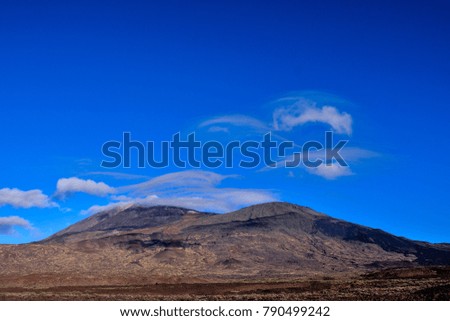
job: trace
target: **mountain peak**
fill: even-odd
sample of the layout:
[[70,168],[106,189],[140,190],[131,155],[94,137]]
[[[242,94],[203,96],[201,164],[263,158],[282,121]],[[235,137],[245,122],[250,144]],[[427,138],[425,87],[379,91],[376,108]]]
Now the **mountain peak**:
[[230,214],[238,212],[240,213],[244,213],[246,212],[252,215],[252,218],[264,217],[269,216],[275,216],[290,213],[296,213],[310,215],[316,217],[325,217],[326,215],[315,211],[308,207],[294,204],[286,202],[268,202],[254,205],[229,213]]
[[[262,250],[260,254],[270,262],[271,258],[281,255],[278,249],[287,245],[299,253],[298,261],[305,262],[327,262],[338,253],[343,257],[340,268],[345,269],[347,260],[354,261],[360,267],[372,264],[388,264],[402,264],[414,261],[420,264],[450,264],[449,245],[433,245],[401,238],[383,231],[366,227],[330,217],[303,206],[282,202],[272,202],[250,206],[233,212],[222,214],[205,213],[174,206],[150,206],[134,205],[124,208],[117,208],[96,214],[52,236],[40,243],[61,243],[82,244],[79,242],[90,242],[90,244],[108,244],[113,247],[121,244],[126,248],[132,247],[144,249],[148,247],[193,248],[202,243],[219,256],[225,255],[230,247],[242,246],[243,242],[251,240],[252,248]],[[302,255],[311,256],[312,261],[304,260]],[[290,256],[286,253],[279,260],[285,260]],[[262,254],[270,248],[272,254]]]
[[85,232],[101,231],[124,230],[128,230],[158,226],[172,223],[182,218],[185,214],[198,213],[197,211],[185,208],[165,205],[150,206],[145,206],[137,204],[133,204],[125,207],[116,207],[112,209],[99,212],[55,234],[53,237],[59,237],[71,234]]

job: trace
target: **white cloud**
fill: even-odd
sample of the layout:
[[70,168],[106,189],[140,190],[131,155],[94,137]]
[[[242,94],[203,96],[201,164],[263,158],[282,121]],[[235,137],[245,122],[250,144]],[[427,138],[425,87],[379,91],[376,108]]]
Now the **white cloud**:
[[86,193],[91,195],[100,196],[105,196],[115,193],[115,189],[102,182],[96,182],[92,180],[88,179],[86,180],[75,177],[69,178],[62,178],[58,180],[57,185],[57,189],[55,195],[59,197],[63,197],[68,194],[79,192]]
[[328,124],[338,133],[351,135],[352,131],[352,119],[351,115],[345,112],[340,112],[336,107],[330,106],[324,106],[321,108],[316,107],[314,103],[302,100],[300,100],[295,103],[287,107],[281,107],[276,109],[273,114],[273,126],[275,130],[290,131],[295,127],[310,122],[319,122]]
[[17,216],[12,216],[8,217],[0,217],[0,234],[9,235],[13,234],[15,231],[14,227],[19,227],[24,228],[28,230],[32,230],[33,228],[29,221]]
[[127,202],[113,202],[106,205],[94,205],[87,209],[88,210],[83,210],[79,213],[82,215],[92,215],[99,212],[112,210],[113,209],[122,209],[122,210],[133,205],[134,204],[131,200]]
[[352,131],[352,124],[353,120],[351,115],[346,112],[340,112],[336,107],[326,104],[319,108],[315,102],[302,97],[285,97],[287,98],[277,100],[278,107],[273,111],[273,122],[271,126],[256,118],[244,115],[228,115],[215,117],[204,121],[198,127],[209,127],[207,131],[214,132],[229,132],[229,127],[224,126],[226,125],[251,128],[257,131],[268,131],[272,130],[285,131],[289,131],[297,126],[309,123],[324,123],[330,125],[336,133],[351,135]]
[[14,188],[2,188],[0,191],[0,206],[9,205],[19,208],[28,208],[35,207],[44,208],[53,207],[57,207],[57,204],[51,201],[49,197],[42,192],[42,191],[37,189],[25,191]]
[[[249,127],[260,130],[269,130],[271,128],[261,121],[255,118],[249,116],[243,115],[229,115],[225,116],[221,116],[212,118],[202,122],[198,127],[206,127],[216,125],[216,130],[219,124],[226,125],[236,126],[243,127]],[[224,129],[229,130],[225,127],[220,127],[223,132]]]
[[96,205],[82,212],[82,214],[90,214],[120,206],[129,206],[132,204],[138,204],[150,206],[159,205],[169,205],[195,209],[205,211],[226,212],[235,210],[241,207],[265,202],[276,201],[277,197],[270,191],[255,189],[233,188],[223,188],[219,187],[220,183],[225,179],[236,176],[227,176],[205,171],[196,171],[192,170],[167,174],[152,179],[144,183],[121,187],[117,190],[128,195],[114,196],[111,198],[118,201],[102,206]]
[[333,180],[339,177],[354,175],[348,166],[342,166],[336,163],[333,163],[328,165],[323,164],[317,167],[306,168],[310,173],[324,178],[329,180]]

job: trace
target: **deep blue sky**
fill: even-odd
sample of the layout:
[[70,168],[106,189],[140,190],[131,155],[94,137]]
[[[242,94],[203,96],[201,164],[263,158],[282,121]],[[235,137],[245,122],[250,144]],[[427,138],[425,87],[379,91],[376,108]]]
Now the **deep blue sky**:
[[[227,193],[225,189],[264,190],[277,199],[308,206],[334,216],[411,238],[450,243],[448,141],[450,85],[450,1],[186,1],[2,1],[0,13],[0,147],[2,152],[0,188],[20,190],[17,195],[6,189],[0,209],[0,242],[17,243],[39,239],[85,217],[81,212],[94,205],[105,205],[122,199],[84,194],[55,195],[57,181],[62,178],[90,179],[118,188],[181,170],[174,168],[158,169],[118,168],[115,172],[142,176],[125,179],[94,173],[107,170],[100,167],[102,145],[106,140],[119,139],[125,130],[140,140],[167,140],[178,131],[195,131],[201,123],[217,116],[247,115],[270,125],[275,100],[292,94],[313,96],[319,108],[325,103],[351,115],[353,123],[349,145],[376,154],[350,163],[353,175],[327,179],[300,169],[292,173],[284,169],[265,171],[234,169],[215,169],[218,175],[238,174],[239,178],[228,178],[214,187],[213,193]],[[321,137],[329,126],[315,122],[281,134],[301,143],[307,135]],[[47,206],[23,208],[20,192],[38,189],[48,198]],[[228,138],[240,139],[246,128],[228,133]],[[137,196],[125,188],[118,195]],[[20,218],[28,222],[14,225]],[[210,185],[200,192],[208,194]]]

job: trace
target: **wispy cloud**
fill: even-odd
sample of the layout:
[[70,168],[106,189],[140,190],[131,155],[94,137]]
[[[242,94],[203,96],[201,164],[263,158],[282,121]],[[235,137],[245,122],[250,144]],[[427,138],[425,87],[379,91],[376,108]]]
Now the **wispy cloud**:
[[150,176],[125,173],[117,172],[106,172],[96,171],[94,172],[90,172],[80,175],[81,176],[104,176],[111,177],[115,179],[131,180],[144,179],[148,179],[149,177]]
[[203,127],[213,126],[217,129],[219,124],[221,129],[221,130],[228,129],[227,127],[223,127],[223,125],[226,125],[251,128],[259,130],[270,130],[270,126],[267,125],[263,122],[256,118],[244,115],[228,115],[226,116],[220,116],[209,119],[202,122],[199,126],[200,128]]
[[[305,97],[296,95],[281,98],[273,102],[272,125],[267,125],[262,121],[255,118],[243,115],[234,115],[215,117],[201,123],[199,127],[211,126],[209,131],[227,131],[229,127],[222,127],[228,125],[244,127],[254,133],[263,131],[282,132],[287,132],[291,131],[295,128],[310,123],[328,124],[335,133],[350,135],[352,134],[353,119],[349,113],[340,110],[335,106],[352,105],[343,100],[333,96],[316,93],[313,95],[310,94]],[[312,175],[320,176],[326,179],[335,179],[339,177],[353,175],[351,169],[347,166],[341,166],[338,164],[325,165],[314,168],[308,168],[301,162],[304,155],[298,154],[296,155],[288,155],[283,159],[278,160],[274,166],[259,169],[259,171],[265,171],[274,168],[285,168],[286,163],[295,163]],[[378,153],[361,148],[353,147],[346,147],[339,151],[345,162],[351,162],[380,156]],[[326,153],[326,149],[322,149],[321,151],[309,151],[309,159],[321,159],[323,162],[328,161],[327,155],[333,155],[333,153]],[[281,140],[288,140],[283,137],[272,133],[276,137]],[[294,146],[300,148],[300,143]]]
[[236,176],[223,175],[208,171],[198,170],[188,170],[186,171],[176,172],[158,176],[142,183],[122,187],[117,189],[121,192],[125,191],[137,196],[148,195],[155,192],[165,193],[168,192],[173,192],[177,190],[190,191],[206,189],[219,185],[226,178],[234,177]]
[[220,187],[221,181],[237,176],[227,176],[205,171],[184,171],[164,175],[156,177],[144,183],[126,186],[117,189],[124,195],[112,196],[111,199],[116,201],[104,206],[95,205],[81,213],[86,214],[92,214],[102,210],[110,209],[119,206],[130,206],[131,204],[152,205],[170,205],[191,208],[197,210],[223,212],[231,211],[244,206],[273,201],[278,200],[273,192],[267,190],[236,188],[230,188]]
[[115,189],[109,186],[103,182],[96,182],[90,179],[85,180],[75,177],[69,178],[62,178],[58,180],[57,184],[57,188],[55,194],[56,197],[63,197],[69,194],[80,192],[92,195],[99,196],[104,196],[115,193]]
[[32,230],[33,228],[30,222],[20,217],[16,216],[11,216],[7,217],[0,217],[0,234],[7,235],[11,235],[15,233],[15,227],[20,227],[28,230]]
[[94,205],[85,210],[83,210],[79,213],[82,215],[92,215],[103,211],[107,211],[115,209],[124,209],[131,206],[135,204],[134,202],[130,201],[122,201],[120,202],[112,202],[106,205]]
[[229,126],[245,127],[257,131],[290,131],[295,127],[309,123],[322,123],[330,125],[333,130],[337,133],[351,135],[353,119],[349,113],[340,111],[334,106],[326,104],[318,107],[316,102],[300,97],[288,97],[277,100],[277,106],[272,114],[272,124],[268,125],[264,122],[256,118],[245,115],[231,115],[219,116],[206,120],[199,124],[199,128],[208,127],[209,132],[229,132]]
[[211,132],[222,132],[227,133],[229,132],[229,128],[220,126],[212,126],[208,128],[208,131]]
[[0,191],[0,206],[9,205],[18,208],[27,208],[36,207],[40,208],[57,207],[57,204],[52,201],[48,196],[44,194],[41,190],[37,189],[25,191],[15,188],[2,188]]
[[[349,162],[357,161],[363,159],[367,159],[381,156],[376,152],[360,148],[354,147],[347,147],[339,152],[344,161]],[[303,159],[306,158],[306,153],[298,153],[294,154],[290,154],[274,163],[272,166],[267,166],[259,170],[262,171],[266,171],[271,169],[280,168],[285,168],[287,163],[294,163],[299,165],[303,165]],[[326,161],[333,160],[328,156],[333,154],[331,153],[327,154],[326,148],[321,150],[309,150],[307,156],[310,161],[321,160],[324,162]]]
[[352,116],[345,112],[340,112],[335,106],[327,106],[317,107],[315,103],[304,100],[300,100],[289,106],[277,108],[273,113],[273,126],[274,130],[289,131],[297,126],[312,122],[318,122],[330,125],[337,133],[350,135],[352,132]]

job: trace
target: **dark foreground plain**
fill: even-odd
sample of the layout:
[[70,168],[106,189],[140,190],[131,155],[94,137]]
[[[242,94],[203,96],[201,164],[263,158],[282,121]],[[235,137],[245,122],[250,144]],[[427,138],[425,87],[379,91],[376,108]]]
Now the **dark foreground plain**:
[[396,236],[383,231],[336,219],[308,208],[286,203],[269,203],[249,207],[235,212],[224,214],[204,213],[182,208],[166,206],[147,207],[131,206],[98,213],[40,242],[17,245],[0,245],[0,299],[5,300],[450,300],[450,244],[432,244]]
[[250,282],[206,283],[163,283],[115,286],[66,286],[30,288],[26,287],[8,287],[0,289],[0,300],[147,300],[338,300],[428,300],[450,301],[450,268],[446,267],[411,268],[390,269],[357,277],[329,277],[322,279],[308,280]]

